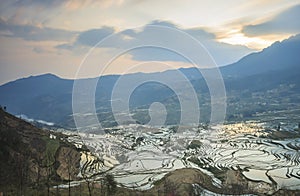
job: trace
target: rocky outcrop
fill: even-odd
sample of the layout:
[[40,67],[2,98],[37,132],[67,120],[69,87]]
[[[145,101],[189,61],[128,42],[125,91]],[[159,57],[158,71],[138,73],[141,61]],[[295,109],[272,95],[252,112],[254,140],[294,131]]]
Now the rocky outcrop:
[[208,175],[197,169],[188,168],[184,168],[173,171],[169,173],[162,179],[154,183],[155,186],[151,189],[144,193],[151,193],[153,194],[160,193],[164,195],[189,195],[198,194],[206,192],[208,193],[223,194],[233,194],[235,195],[246,194],[269,195],[275,193],[276,188],[270,184],[263,182],[257,182],[251,181],[247,179],[243,176],[241,171],[237,170],[224,170],[222,174],[223,178],[221,185],[217,186],[211,176]]
[[276,187],[271,184],[261,181],[253,181],[246,179],[240,170],[228,170],[225,174],[225,176],[224,187],[229,190],[228,192],[236,191],[236,193],[238,193],[239,189],[242,189],[247,193],[263,194],[263,195],[267,194],[268,195],[272,194],[276,191]]
[[56,170],[56,173],[61,179],[66,180],[74,180],[78,179],[77,175],[78,175],[80,171],[79,166],[80,168],[80,160],[81,156],[80,152],[77,151],[77,149],[70,147],[60,147],[58,151],[56,157],[57,162],[59,166],[58,167]]

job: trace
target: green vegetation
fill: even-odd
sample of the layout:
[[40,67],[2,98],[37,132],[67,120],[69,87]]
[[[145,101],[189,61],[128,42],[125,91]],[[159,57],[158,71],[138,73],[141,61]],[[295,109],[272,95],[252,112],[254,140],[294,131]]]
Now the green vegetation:
[[46,142],[46,146],[45,153],[47,156],[47,160],[48,158],[47,162],[52,163],[56,162],[55,161],[55,156],[57,151],[60,146],[60,141],[56,139],[50,139],[49,137],[45,136],[41,138]]

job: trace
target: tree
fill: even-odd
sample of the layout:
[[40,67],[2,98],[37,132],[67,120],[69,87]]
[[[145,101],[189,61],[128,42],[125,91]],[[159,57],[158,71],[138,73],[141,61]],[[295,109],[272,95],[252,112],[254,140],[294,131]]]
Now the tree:
[[[94,181],[93,177],[87,173],[88,167],[87,169],[88,165],[89,164],[84,164],[86,165],[82,167],[81,172],[83,178],[86,182],[88,189],[89,192],[89,196],[92,196]],[[86,159],[89,160],[88,158],[88,154],[86,153],[85,152]]]
[[19,154],[16,159],[17,159],[17,173],[20,181],[19,182],[20,195],[21,195],[25,194],[27,182],[28,168],[28,163],[26,159],[26,155]]
[[68,178],[68,195],[70,196],[71,194],[71,183],[72,167],[72,161],[69,153],[67,153],[66,156],[67,162]]
[[53,173],[54,160],[52,161],[53,158],[51,152],[48,150],[47,149],[46,156],[46,160],[45,164],[46,170],[46,176],[47,174],[46,178],[47,194],[49,196],[50,194],[50,189],[51,177]]
[[116,193],[117,184],[115,180],[114,179],[113,175],[110,174],[106,174],[105,179],[106,187],[108,196],[109,195],[114,195],[115,191]]
[[87,184],[88,189],[89,193],[89,196],[92,196],[93,184],[94,182],[92,178],[87,176],[87,175],[84,174],[83,177]]
[[68,183],[68,195],[71,195],[71,179],[72,181],[75,176],[73,175],[75,174],[77,170],[76,165],[75,167],[73,160],[74,162],[72,155],[72,149],[68,147],[62,147],[61,150],[61,156],[65,158],[66,168],[65,168],[67,173]]
[[101,188],[100,192],[101,194],[99,195],[105,195],[105,188],[104,190],[105,184],[103,177],[100,181],[100,190]]

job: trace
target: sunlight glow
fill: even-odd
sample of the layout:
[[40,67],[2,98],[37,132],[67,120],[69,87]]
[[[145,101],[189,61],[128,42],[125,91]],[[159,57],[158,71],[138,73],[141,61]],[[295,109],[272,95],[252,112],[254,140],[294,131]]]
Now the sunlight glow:
[[217,39],[221,42],[222,42],[234,45],[243,45],[253,49],[259,50],[265,48],[269,46],[273,43],[273,41],[256,37],[248,37],[246,36],[242,33],[234,33],[236,34],[232,34],[227,37],[226,37],[219,39]]

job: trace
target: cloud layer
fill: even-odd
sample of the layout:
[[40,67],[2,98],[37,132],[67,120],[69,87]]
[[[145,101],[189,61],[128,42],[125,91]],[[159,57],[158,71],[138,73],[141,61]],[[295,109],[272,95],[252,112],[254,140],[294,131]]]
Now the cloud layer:
[[300,5],[299,5],[292,7],[282,12],[276,16],[272,19],[268,21],[258,24],[245,26],[243,29],[243,33],[244,33],[249,36],[255,36],[273,34],[295,34],[300,32],[300,24],[299,20],[300,16]]
[[[153,31],[149,26],[160,26],[169,28],[183,32],[193,37],[193,39],[203,45],[215,60],[218,65],[225,65],[236,61],[241,57],[251,52],[252,50],[244,46],[240,46],[227,44],[218,42],[214,34],[200,28],[187,29],[181,28],[170,22],[166,21],[154,21],[140,29],[128,29],[121,32],[117,32],[111,27],[103,27],[98,29],[94,29],[82,32],[78,35],[76,40],[72,43],[67,43],[56,46],[58,47],[56,48],[72,50],[77,47],[82,46],[93,47],[106,37],[113,35],[113,39],[108,43],[98,45],[98,47],[117,49],[121,49],[131,47],[133,48],[141,43],[156,44],[158,45],[162,43],[166,40],[170,40],[170,35],[162,34],[159,30]],[[150,47],[145,47],[130,51],[129,53],[135,61],[173,61],[186,62],[187,60],[183,57],[175,53],[176,52],[160,48]],[[173,48],[184,47],[188,48],[188,43],[184,43],[182,39],[173,35],[172,42]],[[190,50],[189,55],[197,55],[196,51]],[[157,43],[157,37],[159,37],[161,43]]]
[[2,36],[21,38],[25,40],[34,41],[64,41],[69,40],[77,34],[79,32],[70,31],[61,29],[57,29],[44,27],[39,27],[31,25],[24,25],[14,24],[7,22],[0,18],[0,32]]

